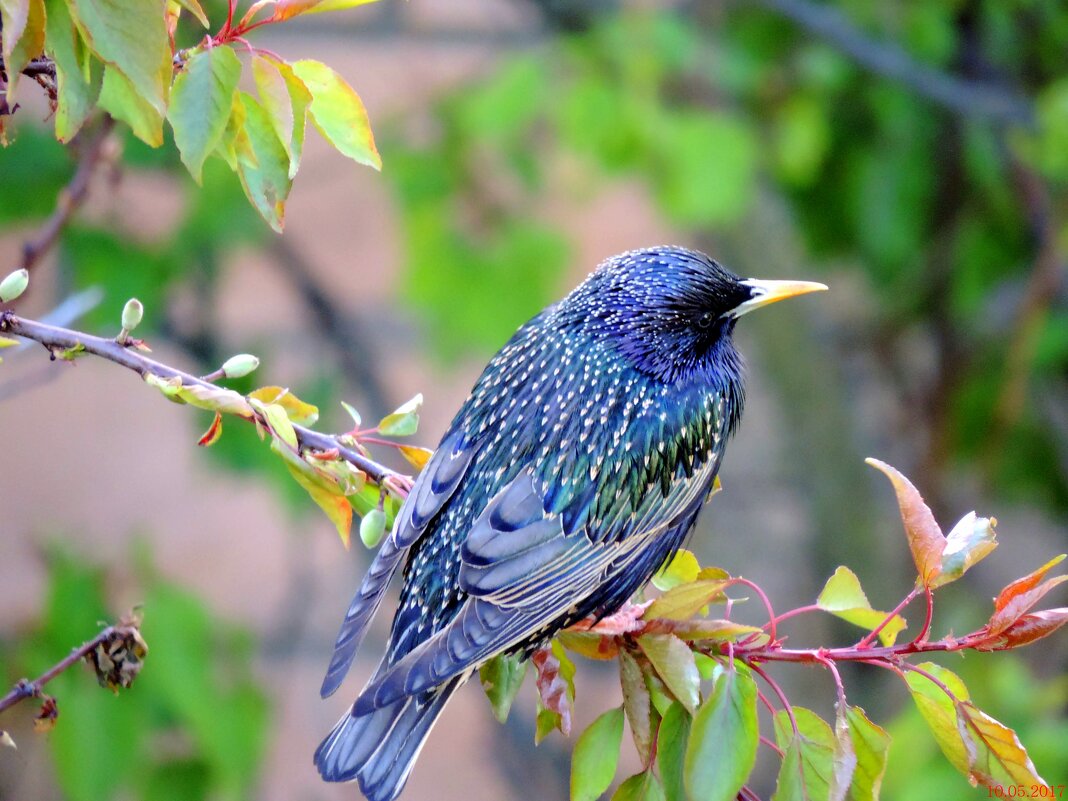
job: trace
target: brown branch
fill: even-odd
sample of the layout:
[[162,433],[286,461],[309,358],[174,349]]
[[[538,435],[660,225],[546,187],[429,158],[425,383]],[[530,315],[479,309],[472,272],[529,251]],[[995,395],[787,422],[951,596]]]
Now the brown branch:
[[[183,386],[196,386],[220,392],[226,391],[215,384],[147,357],[140,352],[132,349],[132,345],[26,319],[8,312],[0,312],[0,332],[10,334],[40,343],[49,351],[53,360],[66,351],[90,354],[122,366],[143,377],[151,375],[161,379],[179,378]],[[376,462],[340,442],[336,436],[293,424],[300,449],[312,449],[325,452],[336,451],[340,457],[362,471],[375,482],[387,487],[403,498],[410,487],[411,479]],[[268,422],[254,409],[250,420],[266,426]]]
[[54,245],[62,231],[73,215],[87,199],[91,180],[99,165],[106,160],[106,143],[115,125],[114,119],[106,115],[96,133],[86,144],[80,155],[77,168],[69,184],[59,192],[54,212],[35,235],[23,245],[21,267],[31,270]]
[[97,648],[115,639],[140,638],[136,625],[121,625],[119,626],[109,626],[101,631],[97,636],[83,644],[46,671],[33,682],[23,678],[17,682],[9,693],[0,700],[0,713],[28,698],[41,697],[43,687],[57,676],[88,656]]

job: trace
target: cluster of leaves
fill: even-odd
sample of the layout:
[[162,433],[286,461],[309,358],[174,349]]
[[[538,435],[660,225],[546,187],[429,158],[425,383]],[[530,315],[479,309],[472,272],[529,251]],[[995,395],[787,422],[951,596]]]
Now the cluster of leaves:
[[[206,798],[211,787],[219,798],[244,799],[253,791],[267,743],[270,705],[250,674],[251,642],[247,633],[224,624],[193,595],[158,578],[149,566],[140,571],[147,615],[141,630],[151,646],[150,668],[140,673],[135,690],[114,696],[101,692],[80,670],[68,670],[47,686],[56,699],[44,719],[55,726],[49,736],[57,779],[66,799],[85,801],[120,797],[149,801]],[[40,629],[22,638],[20,646],[5,651],[1,670],[6,677],[38,673],[69,651],[71,644],[86,640],[99,630],[99,621],[112,616],[108,606],[108,576],[79,559],[57,553],[50,558],[50,590]]]
[[[915,487],[893,467],[870,459],[893,483],[917,574],[916,586],[891,613],[873,610],[854,573],[840,566],[812,605],[776,615],[763,592],[752,583],[711,567],[702,568],[690,552],[681,551],[653,582],[662,593],[652,601],[628,607],[607,619],[564,632],[534,656],[539,700],[536,740],[555,728],[568,734],[575,695],[575,668],[568,651],[596,660],[618,660],[623,703],[596,719],[576,741],[572,766],[572,801],[592,801],[607,791],[614,780],[626,720],[644,770],[619,784],[612,801],[672,801],[753,798],[748,782],[761,742],[781,758],[774,800],[878,799],[890,750],[890,736],[859,707],[850,705],[836,664],[850,662],[883,667],[900,676],[945,758],[973,784],[996,789],[1046,786],[1014,731],[976,707],[961,677],[937,663],[908,661],[912,655],[939,652],[1008,650],[1042,639],[1068,623],[1068,608],[1032,611],[1039,601],[1068,576],[1045,577],[1065,556],[1058,557],[1001,590],[987,624],[966,636],[929,640],[934,590],[956,580],[996,548],[993,520],[969,513],[945,536]],[[764,666],[773,662],[797,662],[823,666],[832,674],[838,695],[833,722],[824,720],[817,712],[792,704]],[[820,609],[868,630],[852,647],[788,650],[778,636],[778,625],[798,614]],[[484,666],[479,674],[497,718],[504,719],[524,680],[524,664],[514,656],[501,656]],[[755,590],[767,606],[768,622],[759,628],[730,620],[734,600],[726,593],[732,586]],[[910,643],[896,643],[908,624],[898,613],[921,593],[927,600],[927,619]],[[710,605],[727,604],[723,619],[707,618]],[[767,707],[769,736],[761,735],[760,705]]]
[[[1029,338],[1006,336],[1013,307],[1036,263],[1036,222],[1046,221],[1057,244],[1055,209],[1062,207],[1068,131],[1061,55],[1068,40],[1063,8],[1024,0],[970,3],[967,13],[953,0],[902,6],[886,16],[849,2],[829,3],[877,41],[893,40],[921,64],[953,71],[960,65],[992,63],[967,79],[999,74],[1037,99],[1038,129],[1012,128],[935,109],[910,89],[861,69],[847,56],[763,9],[736,7],[727,13],[641,9],[586,17],[587,29],[551,42],[543,52],[511,57],[479,84],[465,85],[438,105],[438,137],[390,154],[392,180],[403,203],[409,252],[409,294],[444,343],[501,342],[511,331],[509,322],[452,312],[475,292],[461,265],[473,262],[494,281],[541,292],[529,302],[534,309],[553,298],[553,287],[538,283],[566,251],[567,238],[537,215],[547,187],[559,193],[559,175],[574,174],[576,153],[584,173],[570,184],[586,190],[602,179],[636,178],[645,183],[667,221],[700,232],[728,229],[750,215],[759,185],[773,187],[789,205],[798,232],[813,255],[863,268],[877,297],[880,336],[891,335],[894,378],[919,398],[929,391],[940,435],[955,455],[984,459],[998,490],[1068,507],[1068,486],[1041,396],[1006,406],[1020,368],[1039,378],[1032,386],[1059,387],[1068,357],[1064,310],[1057,307],[1023,324]],[[937,316],[946,339],[945,391],[929,388],[908,361],[916,325]],[[538,233],[540,259],[513,258],[508,246],[519,231]],[[1039,208],[1021,171],[1032,171],[1051,197],[1050,208]],[[425,264],[459,265],[429,276]]]
[[[226,19],[218,31],[183,49],[181,43],[194,23],[208,29],[211,23],[197,0],[170,0],[153,3],[125,0],[104,8],[88,0],[6,0],[0,6],[7,103],[10,107],[28,79],[19,74],[31,65],[52,70],[45,82],[55,113],[55,138],[68,143],[98,108],[127,124],[137,137],[154,148],[164,143],[164,121],[168,122],[183,163],[199,184],[205,161],[215,155],[237,175],[251,204],[276,231],[282,231],[285,204],[303,152],[306,118],[341,154],[377,169],[381,166],[363,101],[341,76],[321,62],[306,59],[290,63],[273,53],[252,46],[245,37],[254,30],[304,14],[339,10],[365,4],[375,0],[258,0],[238,19],[237,0],[228,3]],[[245,54],[250,63],[257,96],[239,89]]]

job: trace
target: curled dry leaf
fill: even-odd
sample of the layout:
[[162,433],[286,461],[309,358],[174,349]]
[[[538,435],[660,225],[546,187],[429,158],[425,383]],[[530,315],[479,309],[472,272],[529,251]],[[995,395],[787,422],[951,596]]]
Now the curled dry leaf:
[[117,692],[118,688],[129,688],[140,672],[148,648],[136,627],[129,626],[112,629],[107,639],[85,655],[86,661],[93,669],[101,686]]

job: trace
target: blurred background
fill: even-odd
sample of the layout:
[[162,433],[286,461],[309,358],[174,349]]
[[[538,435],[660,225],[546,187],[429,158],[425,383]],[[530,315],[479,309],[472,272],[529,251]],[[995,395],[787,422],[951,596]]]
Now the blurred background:
[[[693,543],[700,559],[759,582],[780,610],[810,603],[839,563],[854,569],[876,608],[893,608],[914,577],[889,484],[861,460],[877,455],[912,477],[946,529],[970,509],[999,518],[999,551],[936,598],[935,636],[978,628],[999,588],[1068,547],[1068,193],[1068,8],[1055,0],[725,1],[653,3],[612,0],[391,0],[339,15],[315,16],[256,33],[254,42],[289,58],[316,57],[344,75],[366,102],[385,164],[381,175],[346,161],[312,134],[279,238],[255,215],[230,171],[209,161],[201,189],[182,170],[173,145],[157,151],[118,135],[90,184],[87,202],[35,270],[20,313],[37,318],[59,309],[75,327],[111,336],[128,296],[145,302],[143,333],[161,360],[203,374],[237,351],[258,354],[257,384],[279,383],[322,407],[324,431],[347,429],[343,398],[373,421],[419,391],[427,397],[416,442],[432,448],[487,359],[527,317],[574,286],[603,258],[630,248],[671,242],[702,248],[744,276],[824,280],[833,291],[747,317],[736,335],[750,365],[749,409]],[[143,603],[150,656],[135,688],[114,698],[78,669],[51,684],[62,714],[53,732],[34,734],[28,704],[3,715],[20,749],[0,751],[0,800],[356,799],[356,787],[322,785],[310,756],[375,664],[389,620],[379,619],[343,692],[323,703],[317,692],[339,620],[370,556],[358,545],[343,551],[331,526],[247,427],[230,424],[211,450],[194,446],[211,416],[166,403],[120,367],[85,359],[71,367],[29,347],[4,351],[0,387],[0,679],[34,676],[131,606]],[[529,680],[506,727],[497,726],[477,685],[462,690],[430,739],[408,787],[406,799],[566,798],[571,742],[554,737],[533,748],[534,687]],[[1018,730],[1040,773],[1052,785],[1068,782],[1068,637],[1056,636],[1017,653],[947,658],[983,709]],[[77,155],[53,141],[44,104],[27,103],[10,123],[11,146],[0,151],[0,265],[16,265],[75,171]],[[857,669],[845,675],[849,696],[895,737],[883,798],[983,798],[944,761],[899,681]],[[618,678],[610,666],[579,664],[577,726],[618,702]],[[834,686],[822,671],[776,669],[794,702],[829,714]],[[791,645],[847,644],[858,632],[816,616],[790,622]],[[755,790],[771,795],[776,765],[763,757]],[[637,768],[628,740],[620,778]]]

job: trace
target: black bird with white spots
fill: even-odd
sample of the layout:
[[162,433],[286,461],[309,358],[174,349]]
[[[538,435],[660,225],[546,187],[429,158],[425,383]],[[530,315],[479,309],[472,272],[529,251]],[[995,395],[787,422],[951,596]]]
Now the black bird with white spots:
[[681,547],[711,489],[729,439],[740,419],[744,402],[743,362],[731,339],[737,318],[754,308],[786,297],[827,288],[812,282],[743,280],[701,253],[675,246],[631,251],[607,260],[573,292],[523,325],[489,363],[411,491],[344,619],[322,689],[324,698],[338,689],[393,574],[404,561],[402,589],[386,655],[372,678],[314,756],[325,781],[357,781],[369,801],[392,801],[400,794],[427,735],[450,696],[486,661],[499,653],[529,654],[560,630],[587,617],[608,615],[620,607]]

